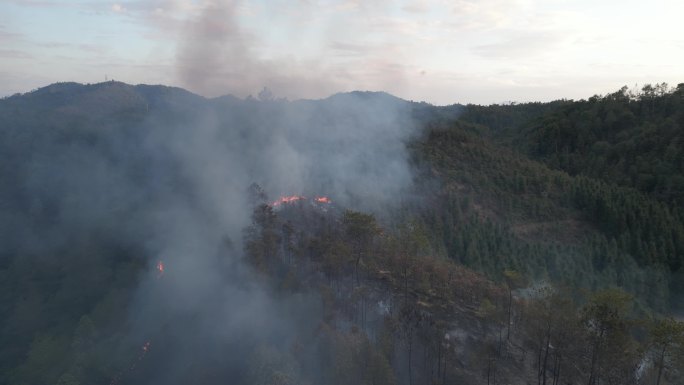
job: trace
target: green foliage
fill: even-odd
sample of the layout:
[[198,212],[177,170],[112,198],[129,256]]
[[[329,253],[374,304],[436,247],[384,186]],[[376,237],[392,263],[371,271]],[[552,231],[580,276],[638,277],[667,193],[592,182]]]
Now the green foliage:
[[629,294],[619,289],[611,288],[594,293],[583,310],[584,320],[589,328],[597,334],[605,333],[613,330],[618,331],[625,328],[624,322],[627,315],[630,310],[632,298]]
[[670,90],[665,83],[652,86],[647,84],[639,94],[630,93],[626,87],[615,93],[573,103],[526,123],[521,123],[525,128],[513,134],[515,145],[555,168],[563,169],[573,175],[582,175],[637,189],[665,202],[674,204],[680,207],[684,207],[684,178],[681,173],[684,168],[684,137],[681,132],[684,125],[684,88]]
[[68,372],[60,376],[60,377],[57,382],[57,385],[80,385],[81,383],[76,375],[73,374],[69,372]]
[[466,105],[462,113],[459,118],[462,121],[478,125],[483,127],[482,132],[499,136],[510,135],[511,131],[530,121],[553,112],[564,106],[571,104],[571,101],[561,100],[548,103],[532,102],[534,103],[525,103],[497,104],[485,106],[475,105]]
[[26,360],[18,369],[16,373],[16,381],[31,384],[55,383],[65,368],[67,357],[64,353],[68,351],[68,340],[65,338],[45,334],[36,336],[30,346]]
[[497,308],[489,299],[485,298],[480,304],[476,312],[479,317],[486,319],[490,319],[494,317],[497,312]]
[[[266,204],[258,205],[244,234],[246,258],[277,296],[318,292],[324,309],[321,324],[314,336],[306,335],[307,349],[264,344],[245,356],[244,383],[327,384],[467,383],[467,366],[482,369],[493,383],[500,375],[536,365],[539,382],[627,384],[634,381],[634,371],[646,351],[653,366],[645,374],[656,383],[677,383],[683,372],[684,353],[681,321],[661,318],[644,333],[633,318],[670,310],[670,304],[684,297],[684,136],[684,85],[672,90],[661,84],[580,101],[435,108],[425,105],[414,106],[414,118],[426,123],[424,135],[408,144],[418,175],[415,194],[421,202],[377,217],[390,219],[396,225],[382,228],[379,219],[367,213],[347,211],[338,217],[302,210],[276,212]],[[0,259],[0,384],[81,384],[110,382],[121,368],[131,367],[129,354],[140,346],[125,339],[127,310],[147,258],[144,245],[123,243],[113,231],[142,232],[132,213],[145,208],[154,195],[143,196],[131,206],[109,210],[110,197],[79,196],[62,205],[54,199],[50,186],[34,196],[26,196],[23,183],[32,178],[50,180],[55,175],[37,174],[34,165],[82,161],[60,151],[46,151],[51,143],[64,143],[111,156],[115,151],[102,134],[116,129],[128,134],[146,121],[150,101],[164,105],[161,123],[189,120],[203,100],[181,91],[136,88],[116,83],[102,88],[61,83],[27,95],[6,98],[0,104],[0,150],[3,154],[0,191],[7,234]],[[569,285],[568,292],[552,290],[523,297],[527,284],[540,281]],[[373,319],[380,298],[396,307],[380,320]],[[80,218],[86,203],[103,210],[99,218]],[[462,340],[444,338],[456,324],[470,334]],[[474,364],[453,346],[467,351],[476,335]],[[65,234],[63,219],[74,213],[76,230]],[[253,203],[267,202],[265,191],[252,187]],[[136,167],[129,168],[136,181],[154,179]],[[594,292],[578,312],[579,292]],[[532,347],[530,356],[515,354]],[[508,338],[501,338],[507,320]]]
[[668,318],[656,320],[653,324],[651,330],[651,337],[655,346],[672,346],[682,348],[684,348],[684,322],[678,321],[670,317]]
[[266,204],[261,204],[253,211],[252,218],[252,225],[245,230],[245,240],[246,244],[245,249],[249,254],[251,263],[263,272],[271,268],[275,268],[273,264],[277,259],[279,244],[281,240],[278,221],[272,207]]
[[503,274],[505,282],[509,289],[514,290],[514,289],[526,287],[527,283],[525,277],[517,271],[508,269],[504,270]]
[[271,346],[262,346],[257,348],[249,361],[250,365],[248,372],[248,383],[256,385],[269,385],[273,384],[286,385],[297,385],[302,383],[299,379],[300,377],[298,365],[294,357],[288,353]]
[[360,212],[348,210],[344,214],[342,220],[345,227],[345,233],[353,242],[357,242],[361,244],[367,244],[371,242],[372,238],[380,232],[380,230],[373,215],[367,214]]
[[344,233],[346,238],[351,246],[351,251],[355,258],[354,262],[355,273],[357,284],[359,280],[359,267],[364,257],[369,253],[374,237],[378,235],[380,231],[374,216],[350,210],[346,210],[343,216],[342,220],[344,227]]
[[676,377],[677,372],[684,371],[684,339],[684,322],[670,318],[655,320],[650,328],[651,347],[653,355],[654,367],[654,375],[656,379],[656,384],[660,384],[663,378]]
[[582,311],[582,319],[588,331],[590,347],[589,385],[599,383],[601,377],[607,378],[609,382],[615,382],[624,383],[634,376],[632,372],[639,359],[638,345],[634,342],[629,333],[630,320],[626,317],[631,307],[632,296],[621,290],[612,288],[594,293]]
[[421,219],[429,230],[431,244],[450,258],[486,274],[492,279],[503,280],[501,272],[507,269],[516,270],[533,280],[544,279],[556,280],[573,286],[596,289],[613,285],[621,286],[636,295],[640,304],[659,310],[667,310],[677,296],[670,293],[671,275],[681,269],[684,258],[684,225],[678,213],[666,204],[638,191],[584,176],[572,176],[529,159],[513,150],[496,144],[465,122],[429,126],[423,139],[413,145],[417,165],[426,170],[425,179],[438,178],[443,183],[432,193],[434,204],[427,207]]

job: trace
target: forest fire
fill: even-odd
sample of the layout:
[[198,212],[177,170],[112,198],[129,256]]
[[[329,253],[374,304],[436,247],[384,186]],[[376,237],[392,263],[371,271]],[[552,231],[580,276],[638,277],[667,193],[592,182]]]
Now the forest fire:
[[164,272],[164,265],[162,261],[161,260],[157,262],[156,269],[158,273],[158,277],[159,277],[163,276]]
[[315,201],[319,203],[331,204],[331,200],[327,197],[323,196],[322,197],[318,197],[314,198]]
[[[131,373],[135,370],[138,364],[143,360],[147,353],[149,353],[151,346],[151,341],[148,340],[143,344],[139,353],[137,357],[131,364],[127,370],[123,370],[116,374],[112,380],[111,379],[110,385],[118,385],[121,379],[126,373],[126,372]],[[163,276],[165,268],[163,261],[159,260],[154,268],[157,270],[157,278],[159,279]]]
[[[283,196],[271,203],[271,206],[278,207],[284,204],[289,204],[309,199],[307,197],[299,195],[293,195],[291,196]],[[310,200],[314,203],[325,204],[331,204],[332,200],[325,196],[318,196]]]
[[270,204],[274,207],[277,207],[283,204],[287,204],[296,202],[302,200],[307,199],[303,196],[294,195],[292,196],[284,196],[275,201]]
[[146,341],[143,345],[141,350],[136,361],[133,362],[129,370],[130,371],[134,371],[138,363],[142,361],[146,355],[150,350],[151,345],[151,341]]
[[150,350],[151,346],[151,341],[146,341],[143,345],[137,359],[132,362],[130,366],[127,370],[123,370],[116,374],[112,380],[111,379],[110,385],[118,385],[118,384],[122,378],[127,373],[132,373],[136,368],[138,363],[142,361]]

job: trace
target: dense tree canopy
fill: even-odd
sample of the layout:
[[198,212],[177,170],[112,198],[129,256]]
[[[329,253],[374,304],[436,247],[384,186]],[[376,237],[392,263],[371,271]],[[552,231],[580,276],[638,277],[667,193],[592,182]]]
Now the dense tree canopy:
[[[386,94],[361,93],[365,104],[406,107],[410,113],[402,117],[420,123],[420,130],[405,143],[412,170],[412,187],[391,206],[351,207],[302,199],[276,206],[260,185],[243,186],[250,206],[241,240],[220,235],[200,249],[212,256],[205,261],[214,275],[196,280],[199,295],[184,303],[204,303],[214,311],[249,312],[251,303],[235,309],[225,305],[240,299],[201,291],[211,280],[239,282],[239,290],[254,288],[293,315],[290,321],[250,319],[256,329],[269,322],[282,327],[252,335],[246,332],[216,338],[205,331],[224,328],[199,319],[194,307],[178,309],[174,298],[151,305],[135,294],[163,292],[174,278],[149,251],[156,239],[148,230],[149,210],[163,200],[192,201],[188,210],[203,213],[221,209],[195,202],[196,188],[184,167],[156,143],[140,136],[152,127],[192,127],[212,110],[221,124],[228,109],[244,130],[239,135],[268,134],[275,117],[312,111],[308,102],[262,101],[225,98],[207,100],[175,88],[113,84],[85,86],[67,83],[0,100],[0,188],[2,241],[0,259],[0,384],[43,384],[224,383],[229,375],[234,384],[567,384],[679,384],[684,376],[684,325],[674,315],[684,307],[684,85],[671,89],[662,84],[574,101],[483,106],[435,106],[405,102]],[[317,123],[351,118],[330,112],[349,95],[336,95],[313,114]],[[200,233],[226,225],[219,220],[198,229],[180,221],[166,221],[169,231],[186,225]],[[130,319],[131,309],[144,305],[152,308],[150,320]],[[367,119],[376,125],[381,111],[370,107]],[[191,140],[175,143],[182,151],[193,145]],[[132,324],[148,322],[144,335]],[[116,188],[124,183],[136,187],[124,191]],[[163,377],[165,368],[179,369]],[[202,167],[216,167],[208,159]],[[84,166],[83,159],[98,159]]]

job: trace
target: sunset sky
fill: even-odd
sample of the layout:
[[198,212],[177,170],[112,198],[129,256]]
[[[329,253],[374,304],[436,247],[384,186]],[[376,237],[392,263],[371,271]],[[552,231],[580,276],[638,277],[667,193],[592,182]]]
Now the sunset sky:
[[101,82],[105,77],[133,84],[141,83],[179,86],[208,97],[229,94],[239,96],[256,95],[265,85],[277,96],[291,99],[326,97],[336,92],[356,90],[386,91],[402,98],[439,104],[544,101],[561,98],[577,99],[615,91],[624,85],[665,82],[675,85],[684,81],[684,2],[680,0],[582,0],[322,1],[135,0],[127,1],[65,0],[1,0],[0,5],[0,96],[23,92],[58,81]]

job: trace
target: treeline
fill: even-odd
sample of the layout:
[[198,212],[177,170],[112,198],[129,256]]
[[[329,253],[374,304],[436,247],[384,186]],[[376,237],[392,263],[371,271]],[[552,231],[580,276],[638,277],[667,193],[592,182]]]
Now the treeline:
[[566,171],[572,175],[582,175],[622,186],[633,187],[661,201],[679,208],[684,207],[684,141],[684,83],[672,89],[663,83],[655,85],[646,85],[639,91],[629,91],[626,86],[614,93],[603,96],[597,96],[566,105],[540,117],[518,125],[517,130],[509,130],[506,134],[515,147],[552,167]]
[[[277,213],[265,203],[254,210],[253,225],[245,232],[246,258],[279,295],[286,296],[317,289],[322,300],[324,318],[315,339],[309,343],[326,349],[313,364],[314,370],[299,357],[293,357],[299,363],[301,379],[288,378],[289,383],[353,384],[402,383],[447,383],[468,380],[472,374],[459,368],[453,343],[444,339],[449,330],[449,314],[470,309],[468,322],[477,323],[473,312],[484,301],[496,301],[504,296],[503,290],[481,276],[450,261],[426,254],[428,245],[423,230],[411,223],[400,227],[395,235],[382,228],[372,215],[350,211],[330,215],[316,212],[301,204],[294,204]],[[283,369],[270,369],[270,375],[262,374],[273,381]]]
[[553,112],[564,106],[572,104],[572,101],[566,100],[559,100],[546,103],[539,102],[500,104],[495,104],[486,106],[469,104],[463,108],[458,119],[465,122],[480,126],[484,132],[496,138],[503,136],[510,135],[513,131],[535,119]]
[[622,286],[649,307],[662,311],[669,309],[669,299],[677,300],[683,288],[677,285],[684,263],[684,225],[679,215],[665,204],[630,188],[620,187],[586,177],[573,177],[562,171],[554,171],[515,152],[495,144],[478,134],[476,129],[466,124],[457,122],[428,128],[423,139],[414,144],[415,163],[424,171],[423,179],[437,178],[441,184],[432,190],[432,203],[423,208],[423,221],[430,230],[432,242],[446,256],[499,280],[503,268],[512,267],[536,279],[560,280],[576,287],[598,288],[614,285]]
[[130,352],[138,352],[138,344],[129,340],[121,325],[126,321],[128,307],[138,283],[137,275],[147,267],[140,249],[113,243],[93,235],[89,241],[71,242],[63,247],[36,256],[25,253],[2,256],[0,268],[0,309],[2,321],[0,332],[0,384],[48,384],[71,385],[83,383],[108,383],[119,369],[130,364]]
[[267,354],[265,365],[255,362],[261,383],[384,384],[508,383],[675,384],[682,378],[684,346],[684,324],[670,319],[639,318],[633,307],[632,296],[616,288],[581,293],[543,285],[530,288],[530,278],[511,268],[500,271],[502,285],[495,285],[451,261],[432,254],[425,229],[414,220],[385,229],[371,215],[352,211],[334,214],[316,213],[304,205],[293,205],[276,212],[269,206],[261,205],[255,209],[252,226],[245,233],[246,258],[269,284],[283,297],[316,289],[321,295],[325,316],[311,344],[321,348],[312,364],[319,370],[310,370],[311,358],[294,347],[287,350],[287,359],[277,364]]

